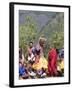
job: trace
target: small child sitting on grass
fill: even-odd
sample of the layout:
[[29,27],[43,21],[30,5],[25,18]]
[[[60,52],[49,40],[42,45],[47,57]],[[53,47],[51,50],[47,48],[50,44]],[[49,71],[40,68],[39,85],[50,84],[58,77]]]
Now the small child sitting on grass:
[[27,79],[29,76],[26,68],[20,61],[19,64],[19,77],[22,79]]

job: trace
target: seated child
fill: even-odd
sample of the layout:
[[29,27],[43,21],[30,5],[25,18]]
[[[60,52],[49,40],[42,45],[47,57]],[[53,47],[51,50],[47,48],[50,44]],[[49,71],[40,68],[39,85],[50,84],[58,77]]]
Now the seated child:
[[58,70],[59,76],[63,76],[64,74],[64,59],[63,61],[62,59],[58,61],[57,72]]
[[29,69],[28,71],[30,78],[34,79],[36,75],[36,73],[34,69],[30,68]]
[[30,63],[29,62],[27,66],[28,70],[29,78],[35,78],[36,74],[34,69],[32,68],[32,64]]
[[43,68],[39,70],[37,70],[37,76],[40,78],[45,78],[46,76],[45,70]]
[[27,70],[24,65],[22,65],[21,61],[19,64],[19,77],[23,78],[24,79],[28,78],[28,74]]

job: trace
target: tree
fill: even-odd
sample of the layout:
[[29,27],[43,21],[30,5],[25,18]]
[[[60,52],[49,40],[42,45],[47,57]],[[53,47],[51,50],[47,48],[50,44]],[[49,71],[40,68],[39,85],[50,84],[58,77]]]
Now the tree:
[[63,47],[64,43],[64,33],[62,32],[55,32],[53,36],[50,40],[50,45],[52,45],[56,48],[59,49]]
[[22,48],[25,55],[27,54],[27,47],[28,43],[32,41],[33,42],[34,42],[37,35],[38,27],[37,22],[33,20],[34,19],[30,16],[26,16],[25,18],[26,20],[24,24],[19,26],[19,47],[21,47]]

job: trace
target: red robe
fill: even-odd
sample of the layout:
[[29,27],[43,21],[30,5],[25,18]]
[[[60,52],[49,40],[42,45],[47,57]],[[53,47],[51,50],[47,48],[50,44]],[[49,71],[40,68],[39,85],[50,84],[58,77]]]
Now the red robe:
[[52,76],[56,75],[57,71],[57,54],[56,49],[53,48],[49,51],[48,56],[48,71],[50,76]]

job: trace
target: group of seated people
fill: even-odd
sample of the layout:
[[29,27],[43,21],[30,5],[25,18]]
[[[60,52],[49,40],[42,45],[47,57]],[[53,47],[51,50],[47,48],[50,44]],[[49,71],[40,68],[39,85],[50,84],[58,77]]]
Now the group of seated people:
[[57,76],[63,76],[64,72],[64,59],[63,61],[64,57],[64,49],[61,50],[59,54],[58,54],[56,49],[51,47],[49,52],[48,53],[48,58],[47,60],[44,56],[44,52],[43,54],[44,51],[44,48],[46,40],[44,37],[40,37],[37,45],[35,46],[33,46],[33,42],[30,42],[28,47],[27,49],[28,53],[27,60],[25,60],[25,58],[21,48],[19,50],[19,78],[22,79],[33,78],[31,79],[38,78],[43,78],[50,77],[54,76],[52,77]]

